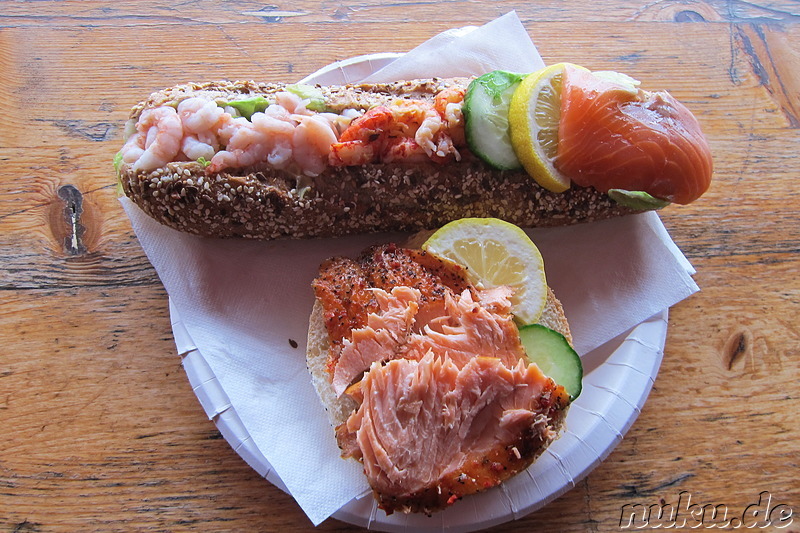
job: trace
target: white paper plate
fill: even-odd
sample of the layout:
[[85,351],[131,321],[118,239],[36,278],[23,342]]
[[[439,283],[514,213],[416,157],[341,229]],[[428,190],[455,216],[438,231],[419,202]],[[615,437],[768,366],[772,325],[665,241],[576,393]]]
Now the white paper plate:
[[[332,516],[337,519],[377,531],[475,531],[522,517],[542,507],[573,487],[606,457],[621,440],[640,412],[651,389],[661,363],[666,336],[668,312],[666,310],[581,358],[585,371],[582,394],[571,406],[566,421],[566,430],[529,469],[495,489],[463,499],[445,511],[430,517],[396,513],[388,517],[379,509],[370,494],[352,501]],[[225,439],[250,466],[269,481],[285,491],[285,486],[252,440],[216,377],[187,332],[177,310],[170,299],[170,311],[174,336],[185,372],[207,416],[214,422]],[[503,508],[503,512],[489,511]]]
[[324,67],[304,78],[298,83],[310,83],[324,85],[340,85],[359,81],[374,72],[387,65],[402,55],[398,53],[379,53],[358,56],[335,62]]
[[[566,420],[566,430],[528,470],[496,488],[461,500],[448,509],[430,517],[397,513],[386,517],[369,493],[353,500],[333,515],[335,519],[378,531],[475,531],[522,517],[542,507],[573,487],[606,457],[620,441],[638,415],[650,391],[660,367],[666,335],[668,314],[666,310],[583,357],[584,383],[582,394],[572,405]],[[214,421],[223,436],[238,454],[258,473],[283,490],[287,489],[248,433],[214,373],[190,337],[171,299],[170,310],[175,341],[189,380],[207,416]],[[386,53],[361,56],[333,63],[305,78],[302,82],[329,84],[356,81],[393,61],[399,54]]]

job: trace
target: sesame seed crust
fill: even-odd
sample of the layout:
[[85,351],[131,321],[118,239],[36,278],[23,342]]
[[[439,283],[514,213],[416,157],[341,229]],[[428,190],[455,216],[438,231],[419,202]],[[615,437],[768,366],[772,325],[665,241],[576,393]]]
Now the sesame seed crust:
[[[523,171],[501,171],[493,169],[464,149],[462,160],[445,164],[397,162],[350,167],[329,167],[320,175],[312,178],[277,169],[265,164],[213,173],[197,162],[173,162],[153,171],[134,171],[128,163],[119,165],[119,178],[126,195],[154,219],[177,230],[203,236],[263,239],[332,237],[352,234],[391,231],[414,231],[434,229],[452,220],[467,217],[497,217],[523,227],[547,227],[568,225],[610,218],[635,212],[612,201],[607,195],[592,188],[573,187],[562,193],[553,193],[541,187]],[[364,109],[400,98],[430,99],[443,88],[454,85],[466,86],[468,79],[430,79],[383,84],[322,87],[328,107],[335,111],[350,108]],[[131,118],[136,119],[145,108],[174,103],[200,94],[213,99],[233,99],[259,95],[268,96],[285,89],[286,84],[246,81],[183,84],[155,93],[132,109]]]
[[126,164],[119,169],[124,192],[149,215],[164,224],[181,231],[204,236],[264,239],[328,237],[371,232],[435,229],[452,220],[467,217],[497,217],[523,227],[551,227],[594,221],[635,212],[614,203],[608,196],[593,189],[574,187],[563,193],[553,193],[542,188],[523,171],[494,171],[474,158],[443,166],[435,163],[410,165],[386,164],[332,168],[310,180],[308,189],[298,188],[296,176],[267,166],[210,174],[197,162],[170,163],[164,168],[149,173],[135,172]]

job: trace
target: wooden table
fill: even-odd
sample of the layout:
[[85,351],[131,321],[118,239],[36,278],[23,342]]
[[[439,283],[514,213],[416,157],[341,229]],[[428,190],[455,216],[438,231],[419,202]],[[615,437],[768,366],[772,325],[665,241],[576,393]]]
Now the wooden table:
[[[238,457],[201,410],[175,354],[164,288],[141,250],[117,199],[112,163],[130,106],[153,90],[191,80],[234,78],[294,81],[334,60],[377,51],[405,51],[446,28],[483,23],[515,8],[547,63],[568,60],[598,69],[622,70],[642,80],[645,86],[668,89],[697,113],[715,154],[716,174],[710,191],[692,206],[664,208],[661,219],[696,268],[701,292],[672,308],[663,365],[649,400],[627,436],[606,461],[568,493],[544,509],[496,531],[617,531],[623,505],[676,503],[683,490],[698,504],[725,504],[736,517],[767,490],[776,503],[800,513],[798,359],[800,355],[800,157],[800,6],[792,1],[526,2],[295,2],[272,5],[239,1],[160,2],[62,1],[13,2],[0,0],[0,239],[3,267],[0,277],[0,426],[0,531],[307,531],[312,525],[291,498],[262,479]],[[350,531],[351,526],[329,519],[319,531]],[[787,529],[800,531],[800,516]]]

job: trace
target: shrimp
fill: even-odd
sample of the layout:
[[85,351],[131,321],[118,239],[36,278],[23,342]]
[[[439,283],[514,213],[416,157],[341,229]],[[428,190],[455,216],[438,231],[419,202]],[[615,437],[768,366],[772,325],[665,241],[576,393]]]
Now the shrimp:
[[222,116],[227,113],[214,102],[198,97],[193,97],[180,102],[177,107],[177,111],[180,117],[184,129],[191,133],[216,132],[225,120]]
[[330,146],[329,163],[333,166],[356,166],[376,162],[381,155],[388,139],[389,131],[394,121],[394,115],[386,106],[376,106],[351,122],[349,127],[342,132],[337,142]]
[[287,110],[290,114],[297,115],[313,115],[314,112],[306,108],[307,101],[305,101],[299,96],[287,91],[283,91],[275,94],[276,103]]
[[393,124],[394,120],[394,116],[391,110],[384,106],[377,106],[367,111],[364,115],[353,120],[350,125],[340,136],[339,141],[344,142],[358,141],[365,142],[375,142],[381,140],[388,135],[389,129]]
[[223,121],[216,133],[221,145],[228,145],[233,137],[240,128],[246,128],[250,127],[250,121],[243,117],[231,117]]
[[278,139],[268,155],[267,156],[267,160],[269,164],[276,168],[282,168],[286,166],[291,162],[293,154],[291,139]]
[[296,126],[291,122],[278,119],[261,112],[253,114],[251,118],[252,122],[242,117],[233,118],[221,127],[219,131],[219,139],[227,144],[225,149],[216,153],[211,159],[210,172],[216,172],[229,167],[247,167],[267,160],[276,167],[283,166],[288,162],[291,156],[291,152],[287,152],[287,146],[291,146],[290,142]]
[[360,117],[362,113],[352,108],[347,108],[339,114],[328,112],[319,113],[318,116],[325,118],[332,126],[334,128],[337,138],[347,129],[354,119]]
[[201,140],[202,135],[188,135],[184,137],[181,146],[181,151],[188,159],[195,160],[202,158],[209,160],[213,157],[218,148],[209,142],[204,142],[213,140],[208,138]]
[[460,107],[463,103],[464,98],[466,93],[466,89],[462,87],[450,87],[438,92],[434,98],[434,109],[445,119],[447,119],[448,108],[451,104],[455,104]]
[[135,163],[141,156],[144,152],[144,147],[145,141],[144,136],[137,132],[135,132],[128,138],[121,151],[123,163],[131,164]]
[[296,127],[294,122],[287,113],[268,113],[269,108],[263,113],[255,113],[252,117],[254,127],[269,138],[266,160],[271,165],[277,168],[284,168],[293,158],[292,139],[296,131]]
[[183,136],[183,129],[180,118],[174,108],[167,106],[156,107],[143,111],[137,124],[137,134],[128,141],[132,144],[123,156],[124,161],[127,155],[130,160],[138,151],[133,148],[137,147],[144,150],[138,156],[133,166],[134,171],[142,170],[149,171],[163,166],[174,159],[179,153]]
[[226,149],[218,152],[212,157],[208,170],[213,173],[231,167],[245,167],[250,166],[266,158],[268,152],[266,135],[256,129],[253,124],[245,119],[241,122],[235,118],[231,125],[224,127],[223,135],[230,135]]
[[219,149],[219,140],[217,134],[220,128],[231,121],[232,117],[214,102],[198,97],[193,97],[180,102],[177,107],[177,111],[186,134],[181,144],[181,152],[189,159],[196,160],[202,157],[207,160],[211,159]]
[[462,111],[464,98],[466,93],[466,89],[462,87],[450,87],[438,93],[434,99],[434,107],[444,121],[449,134],[452,139],[455,146],[464,146],[466,143],[465,136],[463,112]]
[[412,138],[398,138],[392,141],[386,149],[383,157],[383,161],[388,163],[397,160],[402,160],[408,162],[421,162],[427,160],[428,156],[423,148]]
[[331,150],[328,161],[331,166],[360,166],[375,162],[377,161],[377,154],[374,146],[357,141],[348,141],[335,143],[331,146]]
[[[397,121],[402,124],[406,131],[413,132],[411,136],[417,145],[433,160],[440,163],[448,162],[452,157],[459,161],[460,156],[448,132],[442,117],[437,111],[435,103],[432,105],[426,102],[412,100],[400,102],[391,107]],[[414,149],[407,152],[411,157],[417,154]]]
[[337,142],[336,133],[333,125],[324,117],[316,115],[308,117],[304,117],[294,131],[292,141],[295,160],[305,174],[313,176],[318,175],[325,170],[329,153],[331,153],[331,146]]
[[430,156],[439,155],[437,152],[437,139],[444,128],[444,124],[440,115],[432,108],[419,109],[419,112],[423,118],[414,135],[414,139],[419,146]]
[[281,105],[277,104],[271,104],[264,110],[263,114],[270,117],[287,122],[293,122],[292,116],[291,112]]
[[260,112],[252,114],[251,120],[254,127],[265,134],[270,135],[289,137],[294,134],[295,125],[293,121],[287,118],[276,118],[275,116]]

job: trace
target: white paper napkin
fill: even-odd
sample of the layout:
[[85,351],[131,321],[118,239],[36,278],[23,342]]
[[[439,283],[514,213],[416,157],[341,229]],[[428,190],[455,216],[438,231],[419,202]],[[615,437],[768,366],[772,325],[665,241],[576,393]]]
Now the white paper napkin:
[[434,37],[405,54],[401,60],[397,60],[366,77],[364,81],[376,83],[418,78],[468,77],[500,69],[515,72],[530,72],[543,68],[545,65],[531,39],[515,13],[511,12],[480,27],[468,27],[449,30]]
[[[334,255],[356,255],[369,244],[405,240],[406,235],[373,235],[318,240],[257,242],[200,238],[175,231],[153,221],[127,198],[120,199],[143,248],[158,273],[191,338],[208,363],[252,439],[315,526],[368,488],[358,463],[341,459],[329,422],[311,384],[305,364],[306,332],[314,297],[310,285],[322,260]],[[671,240],[656,214],[649,213],[593,224],[529,232],[543,253],[549,282],[564,304],[580,354],[590,350],[699,290],[691,278],[691,267]],[[403,77],[423,77],[432,73],[415,68],[435,65],[439,76],[478,73],[497,68],[526,72],[541,67],[541,59],[515,14],[511,13],[472,31],[448,32],[415,49],[410,61],[406,55],[390,64],[393,73],[404,73]],[[447,65],[469,64],[467,71],[447,70]],[[437,62],[419,60],[419,52]]]
[[655,211],[640,214],[572,227],[529,230],[529,234],[539,248],[545,259],[546,277],[562,304],[574,335],[575,348],[582,356],[657,313],[688,297],[699,289],[691,277],[695,271],[672,241]]

